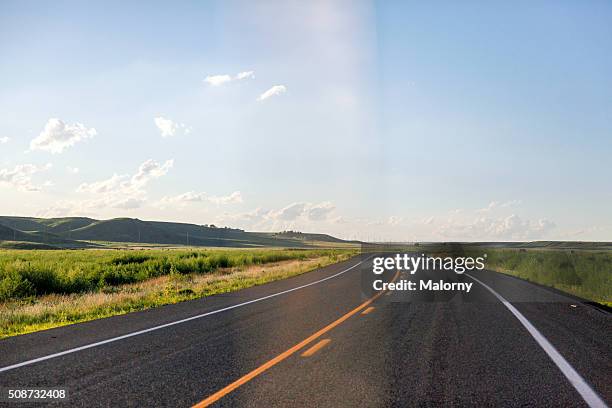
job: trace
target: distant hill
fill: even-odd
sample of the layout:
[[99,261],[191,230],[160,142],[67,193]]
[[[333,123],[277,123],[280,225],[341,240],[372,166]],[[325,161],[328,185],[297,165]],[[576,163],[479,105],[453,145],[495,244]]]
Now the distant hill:
[[[45,248],[61,247],[66,248],[79,248],[91,246],[91,244],[70,240],[49,232],[44,229],[44,226],[40,231],[32,230],[28,231],[28,232],[6,226],[1,220],[0,223],[0,241],[22,242],[40,244],[38,247]],[[31,228],[31,224],[25,223],[21,225],[27,225]]]
[[81,247],[98,245],[91,241],[100,242],[203,246],[234,247],[306,247],[317,246],[322,243],[333,245],[356,243],[342,240],[325,234],[313,234],[290,231],[279,233],[247,232],[240,229],[183,223],[148,221],[131,218],[119,218],[107,220],[99,220],[83,217],[45,218],[0,216],[0,241],[19,241],[42,244],[53,247]]
[[85,227],[98,221],[94,219],[83,217],[70,217],[68,218],[62,218],[40,219],[39,222],[47,226],[49,232],[58,234]]
[[[273,233],[273,236],[280,238],[297,239],[297,240],[306,241],[332,242],[342,243],[349,242],[326,234],[309,233],[305,233],[296,231],[284,231],[277,233]],[[358,243],[356,240],[352,242]]]

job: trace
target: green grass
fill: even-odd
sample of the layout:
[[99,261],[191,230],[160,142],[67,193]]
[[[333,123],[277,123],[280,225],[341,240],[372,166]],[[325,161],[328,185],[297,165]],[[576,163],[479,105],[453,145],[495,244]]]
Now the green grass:
[[488,257],[486,263],[487,268],[522,278],[539,284],[546,285],[588,300],[610,305],[612,301],[612,251],[545,250],[507,249],[499,249],[483,248],[479,254],[486,253]]
[[53,251],[19,250],[0,250],[0,292],[3,296],[0,302],[0,338],[131,312],[216,294],[229,292],[289,277],[347,259],[356,254],[355,250],[322,249],[312,250],[252,249],[210,249],[180,250],[61,250]]
[[193,249],[185,250],[135,250],[131,251],[87,250],[76,251],[72,250],[43,251],[35,250],[0,250],[0,301],[12,300],[51,294],[72,294],[100,290],[106,287],[134,283],[169,274],[209,273],[221,268],[259,264],[328,255],[339,252],[335,250],[280,250],[274,249],[228,250]]
[[426,243],[402,245],[397,244],[383,245],[369,245],[369,250],[377,252],[386,251],[413,251],[417,253],[426,253],[432,256],[468,256],[477,257],[487,254],[486,269],[493,270],[557,289],[584,299],[612,307],[612,244],[608,242],[561,242],[543,241],[541,242],[480,243]]

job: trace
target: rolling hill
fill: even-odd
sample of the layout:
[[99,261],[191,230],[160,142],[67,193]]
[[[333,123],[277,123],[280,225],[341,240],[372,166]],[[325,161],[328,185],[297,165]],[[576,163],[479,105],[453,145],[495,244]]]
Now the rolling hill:
[[43,244],[48,246],[60,248],[74,248],[92,246],[97,246],[100,242],[203,246],[232,247],[310,247],[322,243],[332,245],[359,244],[356,242],[349,242],[324,234],[313,234],[289,231],[280,233],[249,232],[239,229],[182,223],[154,221],[145,221],[133,218],[118,218],[107,220],[99,220],[83,217],[44,218],[0,216],[0,241],[18,241]]
[[[10,227],[0,221],[0,242],[16,242],[38,244],[36,247],[45,248],[52,248],[56,247],[67,248],[80,248],[93,246],[92,244],[71,240],[50,232],[43,227],[39,230],[22,231],[22,230]],[[32,224],[24,223],[20,225],[27,225],[32,228]],[[22,243],[21,245],[15,245],[13,246],[25,247]],[[7,246],[6,244],[2,246]]]

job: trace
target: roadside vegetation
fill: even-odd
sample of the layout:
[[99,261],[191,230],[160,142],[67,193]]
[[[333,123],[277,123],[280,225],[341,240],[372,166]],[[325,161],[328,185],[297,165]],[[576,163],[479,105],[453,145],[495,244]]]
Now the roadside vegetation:
[[0,250],[0,338],[129,312],[240,289],[292,276],[347,259],[356,254],[356,250],[322,249],[311,250],[255,249],[196,249],[192,250],[72,250],[50,251],[24,250]]
[[485,268],[521,278],[541,285],[548,286],[589,301],[612,307],[612,244],[608,242],[564,242],[542,241],[543,242],[487,243],[420,243],[405,245],[370,245],[372,252],[404,252],[425,253],[435,256],[461,257],[466,256],[479,257],[487,253]]
[[545,250],[507,249],[500,249],[482,248],[482,252],[487,254],[486,268],[511,275],[540,284],[552,287],[587,300],[594,301],[612,307],[612,251]]

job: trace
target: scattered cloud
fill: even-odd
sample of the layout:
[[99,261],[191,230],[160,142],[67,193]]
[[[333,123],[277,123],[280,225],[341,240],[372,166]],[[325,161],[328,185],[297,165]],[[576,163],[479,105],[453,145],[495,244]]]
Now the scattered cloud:
[[295,202],[277,210],[270,210],[266,211],[259,208],[257,212],[261,222],[266,220],[273,221],[289,222],[298,221],[310,221],[317,222],[330,220],[336,208],[331,202],[323,202],[316,204],[301,202]]
[[140,165],[138,171],[132,178],[131,183],[136,186],[144,186],[149,180],[163,176],[173,167],[174,161],[173,159],[168,160],[162,165],[152,159],[149,159]]
[[312,221],[322,221],[328,219],[330,214],[334,211],[336,207],[330,202],[323,202],[323,203],[311,205],[307,205],[305,209],[305,213],[308,219]]
[[273,96],[281,95],[287,91],[287,88],[283,85],[275,85],[260,95],[257,99],[259,101],[263,101]]
[[298,229],[302,230],[310,228],[320,228],[322,223],[335,224],[339,224],[344,222],[343,218],[335,215],[336,206],[328,201],[318,203],[294,202],[282,208],[274,210],[259,208],[251,211],[239,213],[225,213],[216,220],[220,223],[228,223],[235,226],[239,226],[248,229],[272,231],[277,231],[289,229]]
[[140,165],[137,172],[133,175],[119,175],[115,174],[107,179],[90,183],[83,183],[77,188],[76,192],[89,194],[92,198],[75,203],[77,207],[86,209],[110,207],[114,208],[131,209],[141,207],[147,199],[145,188],[150,181],[165,176],[173,166],[174,161],[171,159],[162,164],[150,159]]
[[213,75],[207,76],[203,81],[212,86],[220,86],[227,83],[234,81],[239,81],[247,79],[254,79],[254,71],[244,71],[237,74],[233,77],[227,74]]
[[12,169],[0,169],[0,185],[12,187],[20,191],[29,192],[36,192],[41,190],[41,187],[35,185],[32,181],[32,176],[37,173],[45,171],[51,168],[52,166],[50,163],[43,166],[39,166],[32,164],[23,164],[17,165]]
[[57,118],[50,118],[47,122],[43,131],[36,138],[31,141],[30,146],[30,150],[39,150],[48,151],[53,154],[58,153],[62,153],[64,149],[70,147],[83,140],[89,139],[97,135],[97,131],[93,128],[86,128],[82,123],[68,124]]
[[231,76],[227,75],[211,75],[213,76],[208,76],[203,80],[207,83],[212,86],[219,86],[229,82],[232,80]]
[[232,203],[242,203],[243,201],[242,196],[240,191],[236,191],[231,194],[227,196],[214,196],[208,197],[208,201],[212,202],[218,205]]
[[160,204],[164,205],[173,204],[183,204],[193,202],[200,202],[204,201],[206,197],[206,193],[198,193],[191,191],[175,196],[165,196],[160,200]]
[[250,79],[254,79],[254,71],[244,71],[246,72],[241,72],[236,75],[235,79],[237,80]]
[[491,211],[496,208],[498,207],[499,203],[496,201],[491,201],[488,206],[480,209],[476,211],[482,213]]
[[505,202],[501,203],[497,201],[494,201],[490,202],[488,206],[478,210],[476,211],[479,212],[484,213],[492,211],[497,209],[504,208],[512,208],[520,206],[523,202],[520,200],[512,200]]
[[66,169],[69,173],[74,174],[78,174],[80,172],[79,168],[76,167],[66,166]]
[[303,215],[305,211],[306,207],[306,203],[293,203],[285,207],[275,211],[271,211],[267,214],[266,218],[268,218],[285,221],[292,221]]
[[76,191],[82,193],[104,194],[111,192],[117,188],[128,176],[124,175],[120,176],[120,175],[115,174],[108,179],[96,182],[88,183],[83,183],[78,187]]
[[162,137],[173,137],[179,133],[188,134],[191,132],[192,128],[188,126],[183,123],[179,123],[175,122],[170,119],[160,116],[154,118],[154,122],[160,132]]
[[209,202],[217,204],[217,205],[235,203],[242,203],[243,201],[242,196],[240,191],[236,191],[226,196],[209,196],[203,192],[195,192],[191,191],[175,196],[166,196],[161,199],[158,204],[158,207],[164,208],[168,206],[180,205],[184,205],[188,203],[199,202]]
[[0,144],[4,144],[8,143],[11,139],[10,138],[5,136],[6,137],[0,137]]
[[496,218],[482,217],[478,217],[470,221],[459,221],[450,219],[445,223],[439,226],[436,232],[442,237],[448,239],[471,240],[485,240],[489,239],[500,240],[527,240],[538,239],[544,236],[556,227],[554,223],[546,219],[541,219],[537,221],[524,220],[519,216],[514,213],[508,216]]

